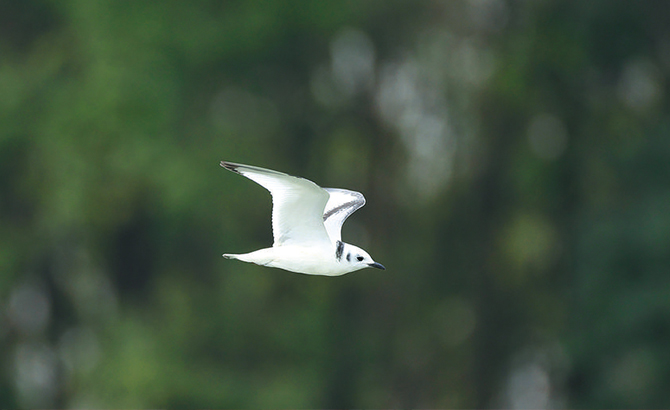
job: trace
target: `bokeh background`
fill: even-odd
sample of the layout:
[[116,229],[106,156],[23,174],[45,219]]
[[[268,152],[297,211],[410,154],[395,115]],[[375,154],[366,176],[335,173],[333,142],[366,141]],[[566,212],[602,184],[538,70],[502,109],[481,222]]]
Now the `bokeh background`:
[[[670,69],[670,6],[666,1],[458,0],[275,0],[257,1],[1,0],[0,5],[0,407],[166,407],[326,407],[538,408],[669,407],[670,403],[670,119],[668,92]],[[366,270],[335,278],[300,275],[222,259],[223,252],[240,253],[271,245],[270,195],[260,187],[219,167],[219,160],[247,163],[303,176],[326,186],[360,190],[369,202],[344,225],[344,240],[367,249],[387,270]]]

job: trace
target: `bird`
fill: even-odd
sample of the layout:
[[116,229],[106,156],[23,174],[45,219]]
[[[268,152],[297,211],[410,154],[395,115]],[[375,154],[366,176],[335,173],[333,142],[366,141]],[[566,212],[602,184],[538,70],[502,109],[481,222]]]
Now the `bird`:
[[354,212],[365,204],[365,198],[361,193],[345,189],[331,188],[323,188],[307,179],[264,168],[224,161],[219,164],[226,169],[241,175],[259,184],[270,192],[273,204],[272,213],[273,246],[242,254],[223,254],[224,258],[237,260],[309,275],[339,276],[369,267],[385,270],[383,265],[374,261],[366,251],[356,246],[341,241],[341,228],[346,219]]

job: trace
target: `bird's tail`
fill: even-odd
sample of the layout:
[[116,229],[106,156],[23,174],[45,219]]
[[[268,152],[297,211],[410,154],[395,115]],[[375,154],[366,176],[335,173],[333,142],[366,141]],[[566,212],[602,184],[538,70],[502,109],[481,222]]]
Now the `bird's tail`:
[[239,260],[244,262],[248,262],[266,266],[274,260],[273,252],[275,252],[275,248],[269,248],[265,249],[261,249],[253,252],[242,254],[223,254],[223,258]]

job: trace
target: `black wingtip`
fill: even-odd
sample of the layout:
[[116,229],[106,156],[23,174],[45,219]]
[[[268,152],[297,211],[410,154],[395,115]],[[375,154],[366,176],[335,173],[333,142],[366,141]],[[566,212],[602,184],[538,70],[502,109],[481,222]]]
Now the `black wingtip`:
[[220,164],[224,168],[234,172],[239,173],[237,170],[238,165],[229,162],[223,161],[221,161]]

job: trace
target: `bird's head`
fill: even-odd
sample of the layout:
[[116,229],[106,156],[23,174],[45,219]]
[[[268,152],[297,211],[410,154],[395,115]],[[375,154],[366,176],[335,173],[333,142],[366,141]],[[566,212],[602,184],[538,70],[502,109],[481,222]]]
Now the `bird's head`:
[[353,271],[369,267],[385,270],[385,267],[379,263],[375,262],[366,251],[354,245],[346,244],[338,241],[336,252],[336,256],[341,263],[348,265],[351,269]]

